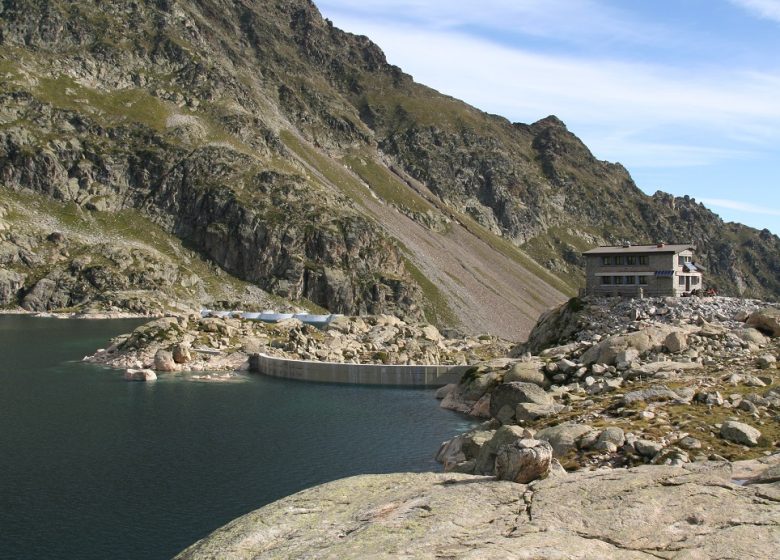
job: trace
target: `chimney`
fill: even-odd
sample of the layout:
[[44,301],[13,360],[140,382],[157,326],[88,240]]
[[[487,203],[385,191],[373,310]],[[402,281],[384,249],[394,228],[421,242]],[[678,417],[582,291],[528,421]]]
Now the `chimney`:
[[665,245],[665,243],[663,242],[658,242],[656,246],[658,248],[663,248]]

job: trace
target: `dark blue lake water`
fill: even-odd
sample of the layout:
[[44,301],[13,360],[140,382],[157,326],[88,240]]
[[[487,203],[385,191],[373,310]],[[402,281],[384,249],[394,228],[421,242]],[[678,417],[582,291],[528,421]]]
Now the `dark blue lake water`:
[[45,559],[168,558],[229,520],[279,498],[318,483],[360,473],[441,470],[432,458],[441,442],[472,425],[470,419],[439,409],[432,390],[313,384],[253,375],[236,384],[212,384],[162,377],[155,383],[128,383],[119,372],[81,363],[82,356],[106,344],[110,337],[136,327],[138,320],[89,321],[0,316],[0,559]]

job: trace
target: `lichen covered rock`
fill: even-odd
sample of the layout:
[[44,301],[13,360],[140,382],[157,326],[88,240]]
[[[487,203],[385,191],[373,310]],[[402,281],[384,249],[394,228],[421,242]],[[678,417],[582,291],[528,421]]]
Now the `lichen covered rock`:
[[569,474],[564,484],[551,478],[526,485],[460,473],[366,475],[344,479],[311,488],[268,505],[235,520],[178,554],[177,560],[224,558],[268,559],[275,558],[597,558],[607,560],[649,560],[653,558],[770,558],[776,555],[780,525],[780,509],[776,505],[780,490],[776,477],[764,476],[770,465],[754,462],[752,467],[739,466],[756,483],[743,486],[730,482],[733,467],[727,463],[708,463],[683,467],[645,466],[632,469],[585,471]]

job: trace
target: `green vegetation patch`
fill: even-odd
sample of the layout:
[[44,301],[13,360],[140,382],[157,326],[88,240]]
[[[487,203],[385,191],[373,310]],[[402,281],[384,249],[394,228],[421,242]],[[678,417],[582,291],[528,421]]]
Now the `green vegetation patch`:
[[364,181],[368,184],[373,191],[386,202],[416,212],[423,213],[434,210],[434,206],[409,187],[405,185],[385,167],[379,164],[369,157],[363,157],[352,155],[344,158],[349,167]]
[[55,78],[41,78],[34,91],[42,101],[49,103],[58,108],[74,110],[102,117],[113,122],[138,122],[158,131],[164,131],[170,110],[166,103],[154,97],[144,90],[133,88],[123,90],[103,91],[82,86],[70,77],[60,76]]
[[[522,245],[522,249],[539,263],[560,259],[567,251],[579,254],[592,248],[592,245],[567,229],[560,227],[551,227],[542,234],[535,237]],[[574,274],[568,271],[550,272],[575,291],[584,285],[584,276],[578,272]],[[568,265],[574,269],[577,265],[564,258]],[[594,229],[588,233],[597,233]]]
[[408,258],[404,257],[404,265],[414,280],[421,288],[425,297],[425,302],[423,305],[423,310],[428,321],[437,326],[456,325],[460,322],[455,314],[449,306],[446,299],[437,286],[420,271]]
[[398,87],[386,76],[377,75],[372,76],[373,80],[364,80],[365,89],[365,100],[370,106],[382,107],[388,110],[399,110],[409,115],[409,120],[414,122],[418,126],[434,126],[438,128],[447,128],[467,126],[475,128],[483,128],[486,123],[485,114],[456,99],[443,95],[435,90],[418,84],[411,84],[407,87]]
[[321,173],[325,179],[353,201],[362,206],[366,188],[361,184],[339,164],[307,145],[294,134],[283,129],[280,133],[280,137],[285,145],[313,169]]

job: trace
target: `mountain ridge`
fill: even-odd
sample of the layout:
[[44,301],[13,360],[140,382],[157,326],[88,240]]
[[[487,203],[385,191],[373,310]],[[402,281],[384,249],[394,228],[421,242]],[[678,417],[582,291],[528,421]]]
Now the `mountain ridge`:
[[[347,313],[393,313],[414,321],[423,318],[471,332],[487,331],[515,340],[523,338],[541,312],[576,292],[582,283],[582,249],[618,241],[692,241],[700,246],[701,259],[720,291],[774,299],[780,292],[780,238],[726,223],[690,199],[641,193],[623,166],[600,161],[554,116],[526,125],[488,114],[418,83],[386,59],[380,48],[366,37],[345,33],[324,19],[311,1],[225,2],[219,0],[67,3],[6,0],[0,11],[0,75],[0,181],[5,189],[26,190],[97,213],[136,210],[223,270],[282,298]],[[0,265],[27,276],[0,304],[23,303],[42,275],[6,258]],[[612,206],[628,210],[617,220],[604,211]],[[84,299],[70,298],[67,307],[86,304]],[[41,301],[47,309],[62,307],[59,303]],[[86,300],[100,302],[97,289]]]

